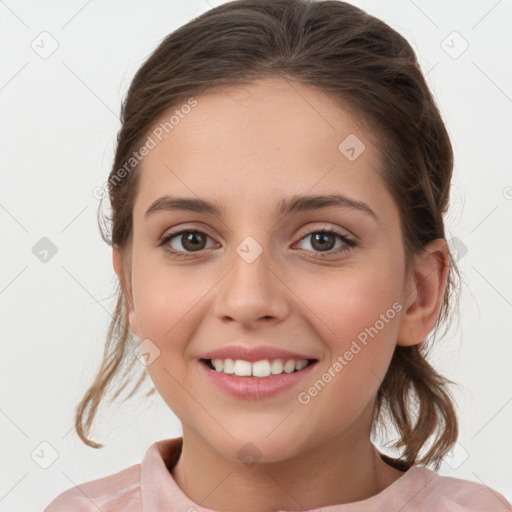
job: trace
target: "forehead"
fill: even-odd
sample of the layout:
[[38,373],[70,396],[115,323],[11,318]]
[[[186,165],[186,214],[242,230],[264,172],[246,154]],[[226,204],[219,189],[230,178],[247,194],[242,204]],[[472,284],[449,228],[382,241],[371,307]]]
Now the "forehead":
[[[369,131],[362,119],[351,109],[320,90],[294,82],[274,78],[259,80],[247,85],[226,87],[195,97],[195,106],[180,109],[180,105],[176,105],[157,120],[148,134],[155,144],[140,164],[141,177],[136,205],[139,212],[157,197],[164,194],[209,197],[228,204],[242,198],[250,202],[252,197],[258,200],[258,206],[272,208],[285,189],[287,194],[330,193],[337,190],[348,195],[368,197],[382,195],[384,184],[379,175],[381,167],[375,134]],[[168,123],[174,113],[173,122]]]

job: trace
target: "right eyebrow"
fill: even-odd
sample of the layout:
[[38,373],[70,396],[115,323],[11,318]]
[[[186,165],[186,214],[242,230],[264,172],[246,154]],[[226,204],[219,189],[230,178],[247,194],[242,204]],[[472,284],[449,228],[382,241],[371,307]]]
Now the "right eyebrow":
[[148,209],[145,214],[146,217],[161,211],[190,211],[200,213],[206,213],[220,216],[224,215],[225,208],[203,199],[174,197],[166,195],[161,197],[154,201]]

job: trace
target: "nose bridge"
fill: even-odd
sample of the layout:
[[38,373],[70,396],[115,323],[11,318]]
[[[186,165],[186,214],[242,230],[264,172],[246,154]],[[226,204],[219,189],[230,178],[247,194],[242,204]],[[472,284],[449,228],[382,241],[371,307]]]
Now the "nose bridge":
[[271,265],[270,249],[265,241],[265,247],[257,241],[255,237],[246,236],[239,245],[234,247],[230,256],[230,263],[231,269],[225,277],[219,284],[219,292],[216,298],[216,314],[221,318],[229,317],[244,323],[254,321],[262,317],[282,318],[286,311],[286,298],[283,292],[283,286]]

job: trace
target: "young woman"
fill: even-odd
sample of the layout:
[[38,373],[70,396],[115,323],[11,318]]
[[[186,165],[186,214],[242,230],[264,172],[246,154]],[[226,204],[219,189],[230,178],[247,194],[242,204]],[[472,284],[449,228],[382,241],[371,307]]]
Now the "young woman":
[[[447,209],[453,161],[450,139],[409,43],[388,25],[351,5],[337,1],[279,0],[240,0],[215,7],[169,35],[136,73],[122,109],[122,126],[107,187],[112,209],[110,242],[120,287],[115,317],[110,327],[102,368],[77,409],[76,431],[88,446],[102,446],[87,437],[98,406],[124,370],[118,391],[135,381],[128,370],[139,364],[128,340],[133,333],[140,341],[139,357],[146,365],[135,389],[146,375],[183,425],[183,437],[154,442],[141,462],[118,473],[68,489],[49,504],[45,511],[209,511],[265,512],[282,510],[363,511],[511,511],[503,495],[481,484],[439,475],[435,471],[458,437],[457,417],[445,380],[425,359],[426,345],[443,321],[448,320],[456,267],[446,243],[443,216]],[[376,449],[370,438],[379,426],[395,426],[401,457],[393,460]]]

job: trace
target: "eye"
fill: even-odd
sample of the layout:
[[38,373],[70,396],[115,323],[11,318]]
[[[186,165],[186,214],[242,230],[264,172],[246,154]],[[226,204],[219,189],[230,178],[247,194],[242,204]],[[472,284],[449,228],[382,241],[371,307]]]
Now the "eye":
[[[355,241],[350,238],[345,234],[335,229],[319,229],[311,231],[301,238],[301,242],[312,236],[310,244],[314,251],[320,251],[320,254],[313,257],[318,258],[323,258],[324,254],[329,255],[342,253],[351,249],[357,245]],[[335,246],[337,237],[341,242],[341,243],[336,250],[332,250]]]
[[182,230],[175,233],[170,233],[162,238],[158,245],[163,247],[164,251],[176,258],[185,258],[189,257],[189,253],[192,253],[204,250],[206,241],[210,237],[204,232],[197,230]]
[[[204,232],[199,230],[183,229],[174,233],[167,234],[158,242],[158,246],[163,248],[165,252],[174,258],[178,258],[185,259],[193,256],[193,252],[199,252],[208,248],[205,244],[207,243],[207,239],[212,239]],[[343,253],[356,246],[356,242],[340,231],[332,229],[318,229],[311,231],[302,237],[300,242],[305,241],[308,237],[312,237],[310,244],[313,249],[302,249],[312,252],[319,253],[313,258],[323,258],[328,255]],[[341,241],[336,250],[332,250],[336,245],[336,238]]]

